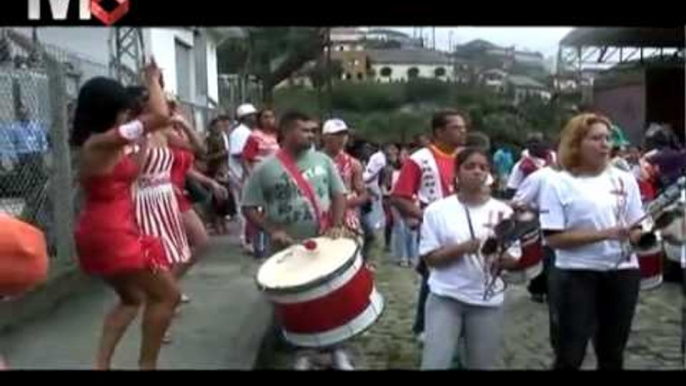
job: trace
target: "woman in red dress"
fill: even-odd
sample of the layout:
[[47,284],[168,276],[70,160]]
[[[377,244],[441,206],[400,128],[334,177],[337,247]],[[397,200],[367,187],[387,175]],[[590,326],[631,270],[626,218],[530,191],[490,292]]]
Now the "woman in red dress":
[[154,62],[145,67],[145,80],[150,96],[148,112],[127,123],[131,99],[122,85],[114,80],[100,77],[88,81],[80,91],[74,119],[72,144],[79,149],[79,179],[85,194],[85,207],[78,220],[75,236],[80,265],[86,273],[101,277],[119,296],[119,304],[106,316],[96,361],[97,369],[109,369],[116,346],[137,314],[140,307],[144,306],[139,364],[141,369],[155,369],[163,337],[169,325],[180,297],[174,278],[169,270],[164,250],[159,239],[142,235],[136,220],[132,188],[138,176],[140,166],[132,155],[135,145],[149,133],[165,128],[170,123],[160,84],[160,71]]

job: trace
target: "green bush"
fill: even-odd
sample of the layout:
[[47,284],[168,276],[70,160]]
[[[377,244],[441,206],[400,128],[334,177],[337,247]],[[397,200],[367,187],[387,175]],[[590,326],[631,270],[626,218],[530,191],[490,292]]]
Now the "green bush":
[[[541,130],[551,138],[558,134],[563,124],[563,109],[533,101],[515,107],[503,97],[478,87],[445,83],[436,80],[419,79],[404,83],[393,83],[389,84],[337,82],[334,86],[332,96],[333,106],[331,115],[343,119],[363,138],[374,141],[410,142],[415,134],[430,133],[430,120],[433,113],[439,108],[450,107],[466,111],[471,119],[472,129],[487,133],[493,141],[521,145],[527,131]],[[278,113],[295,108],[315,116],[327,117],[327,91],[322,89],[320,101],[316,90],[300,87],[293,87],[275,90],[274,107]]]
[[432,102],[442,104],[449,104],[449,102],[451,91],[450,89],[451,85],[440,80],[430,79],[414,79],[404,84],[405,88],[405,103],[421,103]]
[[400,108],[404,102],[402,90],[398,84],[358,83],[346,83],[340,82],[334,86],[332,96],[332,104],[335,109],[370,112],[382,110],[386,111]]

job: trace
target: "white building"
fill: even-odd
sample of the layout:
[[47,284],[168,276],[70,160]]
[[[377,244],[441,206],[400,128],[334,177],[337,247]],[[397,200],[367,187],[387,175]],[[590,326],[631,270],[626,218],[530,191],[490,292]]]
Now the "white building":
[[508,87],[512,88],[514,92],[514,105],[521,103],[523,100],[531,98],[537,98],[546,102],[551,100],[552,95],[548,87],[537,81],[526,76],[510,75],[507,79]]
[[480,79],[482,84],[496,92],[500,93],[504,92],[508,75],[505,71],[498,69],[490,69],[480,74]]
[[332,45],[332,51],[336,52],[355,51],[360,51],[364,50],[363,39],[364,41],[365,36],[364,32],[358,28],[339,27],[337,28],[332,28],[330,32],[330,37]]
[[[163,72],[166,90],[177,95],[182,102],[199,107],[216,107],[219,102],[218,71],[217,66],[217,46],[223,39],[240,33],[240,29],[232,28],[142,28],[144,52],[147,58],[154,57]],[[42,27],[37,29],[37,35],[39,42],[52,46],[69,54],[58,54],[62,59],[69,61],[75,72],[79,75],[77,84],[70,86],[70,97],[74,97],[79,85],[94,76],[109,76],[109,66],[112,52],[110,48],[114,40],[113,28],[101,27]],[[15,31],[31,37],[32,28],[15,28]],[[204,122],[198,122],[199,126],[204,127]]]
[[454,79],[454,73],[450,58],[445,54],[439,51],[424,49],[390,49],[388,50],[368,50],[367,52],[373,71],[375,81],[384,83],[393,82],[403,82],[415,77],[424,78],[439,79],[445,81]]

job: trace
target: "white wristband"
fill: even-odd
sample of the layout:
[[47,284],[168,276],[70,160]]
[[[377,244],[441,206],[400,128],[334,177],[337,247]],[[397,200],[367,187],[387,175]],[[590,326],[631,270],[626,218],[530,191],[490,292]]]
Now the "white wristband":
[[134,141],[138,139],[143,135],[145,131],[143,123],[139,120],[135,120],[120,126],[118,129],[119,134],[125,139],[130,141]]

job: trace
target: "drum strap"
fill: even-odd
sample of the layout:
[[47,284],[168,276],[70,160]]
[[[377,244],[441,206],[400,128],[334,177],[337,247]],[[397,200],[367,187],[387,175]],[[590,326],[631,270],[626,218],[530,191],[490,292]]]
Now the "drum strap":
[[[476,239],[476,237],[470,212],[467,206],[463,204],[464,207],[470,233],[471,239]],[[481,261],[477,255],[476,261],[480,263]]]
[[286,171],[294,181],[301,193],[310,203],[319,227],[319,231],[321,232],[325,231],[328,226],[327,219],[324,213],[322,212],[321,207],[312,186],[303,176],[299,170],[295,161],[289,154],[282,150],[279,150],[276,155],[278,160],[279,160]]

